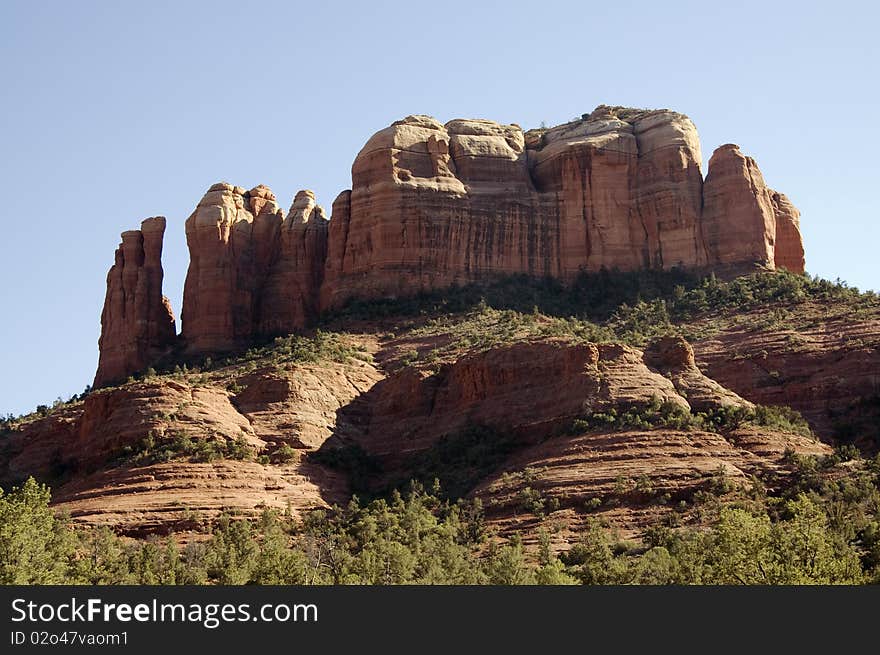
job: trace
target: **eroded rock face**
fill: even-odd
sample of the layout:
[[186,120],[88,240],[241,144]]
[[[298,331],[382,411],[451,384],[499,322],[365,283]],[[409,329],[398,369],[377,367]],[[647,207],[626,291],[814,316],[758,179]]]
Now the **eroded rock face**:
[[522,131],[517,126],[504,126],[488,121],[452,121],[444,125],[427,116],[411,116],[377,133],[366,144],[352,165],[352,192],[342,195],[334,204],[325,280],[321,294],[322,308],[336,307],[349,299],[407,295],[429,288],[438,288],[495,274],[522,273],[557,275],[557,250],[553,225],[535,212]]
[[[269,454],[284,444],[301,454],[319,447],[335,428],[337,410],[371,387],[382,376],[367,362],[355,361],[348,363],[325,362],[280,369],[232,372],[238,394],[226,390],[229,379],[206,385],[165,377],[92,392],[85,400],[64,407],[4,437],[4,447],[0,455],[0,488],[16,485],[31,475],[53,483],[53,501],[79,523],[111,526],[127,535],[193,528],[191,514],[207,519],[231,508],[246,513],[259,513],[264,506],[301,511],[347,500],[350,485],[343,475],[298,455],[289,461],[261,464],[256,461],[221,460],[203,463],[173,450],[176,436],[219,443],[243,440],[256,453]],[[131,461],[132,453],[143,452],[146,441],[151,439],[154,449],[171,448],[173,462]]]
[[754,159],[744,155],[735,144],[727,144],[718,148],[710,159],[709,169],[704,188],[703,225],[710,261],[723,269],[744,270],[749,266],[757,265],[769,269],[776,268],[777,213],[773,199],[775,192],[767,187]]
[[[601,106],[587,116],[553,128],[528,131],[486,120],[453,120],[443,124],[428,116],[409,116],[376,133],[360,151],[352,167],[352,189],[337,196],[329,222],[310,191],[299,192],[285,217],[267,186],[246,190],[223,182],[211,187],[185,223],[191,259],[184,292],[181,339],[189,353],[207,353],[248,347],[255,338],[289,333],[349,301],[395,297],[513,274],[553,277],[569,283],[582,271],[685,268],[729,274],[781,266],[793,271],[804,271],[798,212],[784,196],[767,187],[754,161],[733,145],[722,146],[712,156],[706,181],[702,179],[699,137],[689,117],[667,110],[641,110]],[[130,339],[140,321],[116,310],[109,322],[104,372],[125,376],[146,362],[143,339]],[[156,315],[154,292],[131,311]]]
[[783,268],[794,273],[803,273],[805,269],[805,262],[804,249],[800,229],[800,213],[785,195],[777,192],[772,192],[771,199],[775,215],[776,229],[776,238],[774,254],[776,268]]
[[254,335],[254,317],[260,278],[265,276],[267,263],[273,257],[281,216],[274,197],[259,186],[253,196],[242,188],[219,182],[210,188],[186,222],[186,233],[190,256],[190,264],[185,284],[182,317],[182,337],[190,351],[222,351],[245,345]]
[[[350,299],[401,295],[513,273],[548,276],[570,281],[582,270],[686,267],[739,272],[759,267],[774,268],[777,249],[790,270],[803,270],[797,259],[800,240],[796,212],[767,188],[755,163],[733,146],[722,146],[712,157],[705,189],[701,172],[701,150],[695,126],[686,116],[667,110],[648,111],[600,106],[592,114],[558,127],[524,133],[518,126],[473,120],[453,120],[444,125],[427,116],[410,116],[375,134],[358,154],[352,169],[353,189],[334,208],[325,278],[321,291],[321,308],[335,307]],[[777,222],[784,242],[777,245]]]
[[164,217],[153,217],[142,222],[141,229],[122,232],[122,242],[116,251],[114,264],[108,273],[106,296],[101,318],[102,330],[99,343],[100,355],[94,386],[99,387],[111,382],[123,380],[132,373],[144,369],[174,343],[176,332],[174,319],[168,300],[162,294],[163,271],[161,261],[163,238],[166,222]]
[[[523,491],[526,487],[538,491],[545,502],[554,501],[561,510],[552,515],[565,527],[559,537],[570,546],[579,542],[584,530],[598,518],[626,534],[636,536],[641,529],[657,521],[666,510],[656,500],[664,496],[674,501],[690,499],[696,491],[708,489],[722,470],[729,484],[748,486],[750,476],[760,476],[784,469],[786,450],[813,456],[827,455],[832,449],[819,442],[797,435],[745,427],[727,435],[701,431],[653,430],[596,431],[580,434],[567,434],[536,444],[514,454],[473,491],[473,495],[482,499],[489,519],[502,533],[509,529],[522,531]],[[599,501],[603,508],[599,514],[582,512],[591,502]]]
[[646,405],[657,399],[690,409],[688,402],[667,378],[647,368],[640,350],[617,344],[571,344],[553,341],[519,343],[467,356],[431,375],[409,368],[380,382],[363,397],[370,413],[366,429],[350,438],[389,469],[404,465],[412,455],[429,448],[442,437],[453,435],[469,426],[477,425],[515,436],[527,443],[541,440],[562,431],[576,418],[586,413],[604,411],[610,408]]
[[[707,375],[746,398],[760,404],[789,406],[801,413],[820,437],[830,441],[838,435],[839,428],[851,423],[860,403],[880,396],[880,321],[854,316],[846,316],[818,321],[810,327],[791,329],[783,327],[755,331],[751,326],[760,319],[764,310],[758,309],[745,316],[742,324],[725,330],[696,344],[697,363]],[[866,444],[866,450],[872,450],[877,446]]]
[[277,335],[288,334],[305,325],[318,315],[318,294],[322,280],[327,248],[328,220],[322,207],[317,205],[314,193],[308,190],[298,192],[278,232],[276,254],[260,292],[258,318],[256,330],[259,335]]
[[[591,498],[620,501],[621,507],[659,508],[638,494],[669,494],[673,500],[685,499],[709,483],[722,467],[733,483],[782,466],[784,451],[824,455],[830,449],[814,440],[746,425],[730,435],[667,429],[575,430],[574,417],[650,404],[657,399],[694,411],[707,399],[721,405],[738,397],[702,375],[693,365],[693,350],[683,340],[662,339],[642,351],[618,344],[575,344],[553,339],[521,342],[463,356],[432,374],[409,367],[385,379],[378,368],[362,360],[223,367],[206,376],[162,376],[96,392],[6,434],[0,454],[0,487],[18,483],[28,475],[53,481],[53,502],[83,525],[109,525],[122,534],[138,535],[194,529],[225,511],[256,516],[265,506],[300,513],[350,498],[352,478],[306,454],[336,444],[360,444],[380,465],[378,483],[412,477],[411,458],[470,425],[483,425],[514,438],[506,459],[478,480],[473,493],[485,500],[490,521],[517,520],[519,494],[527,485],[558,501],[561,511],[575,511],[574,524],[591,516],[580,511]],[[254,453],[243,461],[229,458],[205,461],[175,447],[178,437],[227,445],[243,440]],[[610,516],[626,529],[649,523],[649,515]],[[273,456],[281,447],[292,447],[295,455],[279,460]],[[621,489],[621,480],[643,481],[638,488]],[[148,456],[167,448],[171,461]]]
[[653,341],[644,351],[644,361],[652,369],[669,378],[678,392],[687,398],[692,410],[699,412],[709,411],[729,407],[743,407],[752,408],[753,404],[702,373],[696,365],[693,347],[683,337],[663,337]]
[[249,191],[223,182],[211,187],[185,224],[191,259],[184,294],[182,337],[189,352],[213,352],[236,349],[249,345],[255,337],[287,334],[303,326],[317,315],[318,290],[322,279],[327,246],[328,222],[312,191],[299,191],[286,217],[278,206],[274,194],[266,187],[261,185]]
[[648,267],[669,268],[678,265],[698,267],[706,265],[706,255],[699,230],[702,182],[700,145],[695,126],[686,116],[670,111],[637,111],[602,106],[581,120],[551,129],[541,135],[530,151],[536,185],[542,190],[559,194],[560,224],[569,260],[564,266],[564,276],[575,275],[580,269],[595,270],[602,268],[629,270]]

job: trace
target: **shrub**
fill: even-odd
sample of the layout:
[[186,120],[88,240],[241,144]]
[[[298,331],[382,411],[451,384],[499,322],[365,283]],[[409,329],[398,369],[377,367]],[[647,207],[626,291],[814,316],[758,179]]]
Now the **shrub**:
[[273,462],[279,464],[286,464],[295,461],[298,457],[297,450],[286,444],[282,444],[271,453],[270,457]]
[[116,463],[141,466],[170,461],[177,458],[185,457],[194,462],[209,462],[221,459],[248,460],[255,458],[255,450],[244,437],[229,439],[224,437],[210,438],[198,438],[182,433],[177,433],[160,437],[153,432],[133,446],[124,446],[113,459]]

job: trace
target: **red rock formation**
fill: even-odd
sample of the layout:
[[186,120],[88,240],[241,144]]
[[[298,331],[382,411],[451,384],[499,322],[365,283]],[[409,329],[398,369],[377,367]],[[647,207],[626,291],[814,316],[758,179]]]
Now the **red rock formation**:
[[[696,128],[687,116],[666,110],[650,111],[601,106],[591,114],[561,126],[524,133],[520,127],[483,120],[453,120],[444,125],[427,116],[410,116],[375,134],[360,151],[352,167],[352,190],[341,193],[333,205],[333,220],[328,222],[309,191],[299,193],[285,218],[269,189],[261,185],[249,191],[222,182],[211,187],[185,224],[191,259],[184,292],[181,336],[188,352],[213,352],[247,347],[255,337],[290,333],[345,302],[399,296],[512,274],[554,277],[569,283],[583,270],[685,267],[727,273],[780,265],[797,272],[804,269],[797,210],[781,195],[766,187],[754,161],[729,144],[713,154],[705,184],[700,174],[701,154]],[[108,335],[108,371],[121,376],[147,361],[141,354],[128,359],[116,352],[121,339]],[[133,332],[123,320],[109,330]]]
[[[444,435],[452,435],[470,425],[483,425],[531,442],[554,435],[583,413],[648,404],[655,398],[690,409],[688,402],[676,389],[670,380],[646,367],[640,350],[617,344],[572,344],[553,341],[519,343],[467,356],[431,375],[409,368],[380,382],[362,398],[370,413],[367,426],[360,434],[346,435],[390,469],[406,463],[408,457],[429,447]],[[695,368],[694,377],[704,378]]]
[[[177,528],[194,512],[207,519],[229,508],[258,514],[264,506],[298,511],[347,500],[348,483],[343,475],[297,457],[287,462],[264,465],[251,461],[194,462],[178,451],[171,463],[125,462],[126,449],[138,451],[149,437],[161,449],[182,435],[199,440],[230,442],[243,438],[255,452],[270,453],[283,443],[301,452],[318,448],[334,430],[337,408],[348,404],[382,376],[370,364],[356,360],[349,364],[328,362],[243,374],[241,370],[228,371],[229,377],[207,385],[166,377],[93,392],[84,400],[53,410],[52,414],[5,435],[0,460],[0,487],[7,488],[30,475],[53,482],[53,501],[83,524],[108,524],[129,534]],[[233,380],[241,390],[236,397],[225,389]]]
[[96,387],[124,379],[132,373],[145,368],[172,345],[175,339],[175,321],[168,301],[162,294],[163,271],[161,263],[162,243],[166,222],[164,217],[153,217],[142,222],[141,229],[122,233],[122,243],[116,251],[115,262],[107,275],[107,290],[101,320],[102,330],[99,342],[100,356],[94,383]]
[[[859,402],[876,398],[880,392],[880,321],[846,315],[832,319],[820,318],[807,327],[756,330],[751,327],[764,317],[766,310],[757,309],[742,317],[742,323],[695,344],[698,365],[707,375],[746,398],[760,404],[789,406],[801,413],[820,437],[830,441],[835,436],[835,423],[839,421],[844,424],[852,420],[851,412]],[[823,309],[809,308],[821,318]]]
[[776,268],[783,268],[791,272],[803,273],[805,269],[804,249],[800,232],[799,212],[785,195],[777,192],[772,192],[771,199],[775,215],[776,233],[776,238],[774,254]]
[[224,183],[218,183],[211,187],[185,224],[191,259],[184,294],[182,337],[189,352],[206,352],[230,350],[249,345],[254,337],[289,333],[303,326],[317,315],[318,290],[323,276],[328,231],[323,209],[316,205],[312,191],[300,191],[285,218],[268,187],[261,185],[249,191]]
[[[527,487],[537,492],[547,507],[553,501],[561,510],[552,514],[554,525],[564,526],[561,537],[572,545],[578,542],[591,522],[598,518],[630,536],[637,536],[646,525],[655,524],[667,510],[657,499],[664,497],[678,501],[692,498],[695,492],[709,488],[722,470],[728,483],[747,486],[751,475],[759,476],[785,469],[785,450],[805,455],[828,455],[830,447],[806,437],[763,429],[741,428],[727,435],[701,431],[653,430],[596,431],[562,435],[516,452],[473,491],[487,509],[487,517],[503,534],[508,528],[521,533],[524,519],[523,492]],[[598,513],[582,511],[598,501],[602,508]]]
[[421,289],[442,287],[496,273],[526,273],[556,275],[558,258],[553,224],[536,213],[529,199],[533,196],[521,129],[484,121],[453,121],[445,126],[427,116],[413,116],[398,122],[374,135],[360,152],[352,168],[353,190],[334,203],[325,283],[322,289],[322,308],[337,306],[351,297],[365,298],[413,294]]
[[[187,243],[190,251],[190,264],[185,284],[182,317],[182,336],[189,351],[221,351],[247,345],[254,335],[254,314],[260,278],[265,275],[265,267],[271,259],[277,228],[273,223],[281,223],[281,216],[274,199],[265,187],[258,187],[255,194],[226,183],[217,183],[210,188],[186,222]],[[253,210],[262,218],[256,222]],[[254,239],[255,231],[260,238]]]
[[653,342],[644,350],[644,360],[647,365],[670,379],[676,390],[687,399],[693,411],[699,412],[727,407],[750,407],[754,405],[702,373],[696,365],[693,347],[683,337],[662,337]]
[[705,189],[702,178],[700,145],[695,127],[687,117],[667,110],[647,111],[601,106],[588,116],[555,128],[524,133],[518,126],[482,121],[455,120],[443,125],[428,116],[410,116],[375,134],[353,162],[351,196],[341,196],[332,221],[325,279],[321,291],[321,308],[335,307],[352,298],[395,296],[513,273],[548,276],[570,281],[582,270],[686,267],[732,271],[775,266],[776,222],[783,224],[784,244],[778,248],[794,271],[800,239],[795,215],[765,185],[756,164],[733,146],[723,146],[713,156]]
[[323,208],[317,205],[312,191],[304,190],[297,193],[293,203],[280,228],[276,255],[260,292],[257,332],[262,335],[275,335],[288,334],[305,325],[317,316],[319,287],[322,281],[327,248],[328,224]]
[[775,268],[776,218],[772,198],[773,192],[765,184],[762,176],[754,160],[742,154],[737,145],[727,144],[718,148],[710,159],[708,174],[704,185],[703,226],[710,262],[724,268],[745,270],[756,265],[771,269]]

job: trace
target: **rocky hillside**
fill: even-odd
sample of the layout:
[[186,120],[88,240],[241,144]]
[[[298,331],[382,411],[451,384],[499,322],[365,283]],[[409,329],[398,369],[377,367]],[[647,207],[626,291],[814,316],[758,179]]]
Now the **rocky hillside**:
[[373,135],[353,163],[352,189],[338,196],[329,220],[311,192],[300,191],[285,214],[268,188],[243,189],[223,183],[212,186],[185,223],[191,258],[179,336],[162,285],[163,217],[147,218],[140,230],[125,232],[108,277],[95,389],[68,402],[4,421],[0,447],[0,485],[7,488],[32,476],[53,486],[53,502],[82,526],[105,526],[130,537],[169,533],[197,541],[220,515],[256,516],[270,507],[300,518],[352,499],[382,498],[416,480],[445,498],[478,500],[489,525],[501,536],[534,541],[550,527],[555,551],[568,551],[598,522],[639,540],[660,523],[702,525],[706,497],[786,494],[809,457],[834,461],[833,447],[854,445],[869,454],[879,447],[880,302],[876,296],[805,276],[798,212],[784,196],[766,187],[754,161],[729,144],[714,152],[704,180],[696,129],[681,113],[602,107],[564,126],[530,131],[486,121],[409,117]]
[[[357,304],[326,318],[318,332],[280,338],[229,357],[191,356],[181,351],[120,386],[109,387],[10,424],[0,451],[4,488],[32,475],[53,485],[55,502],[81,524],[109,526],[128,535],[175,532],[196,535],[224,511],[253,516],[269,506],[301,516],[309,510],[388,493],[415,478],[430,486],[436,478],[450,497],[481,498],[489,522],[503,532],[534,534],[542,526],[555,525],[559,548],[568,547],[598,517],[630,536],[670,514],[698,519],[699,497],[720,484],[746,490],[758,480],[772,489],[784,489],[796,456],[826,456],[846,434],[843,425],[862,426],[856,399],[875,399],[880,305],[876,297],[787,273],[765,273],[721,283],[711,278],[684,286],[678,273],[587,275],[574,287],[518,279],[399,300]],[[861,340],[840,338],[837,315],[850,315]],[[795,403],[811,422],[784,408]],[[571,311],[589,302],[597,313]],[[653,300],[634,300],[639,293],[653,293]],[[811,367],[820,356],[825,367]]]

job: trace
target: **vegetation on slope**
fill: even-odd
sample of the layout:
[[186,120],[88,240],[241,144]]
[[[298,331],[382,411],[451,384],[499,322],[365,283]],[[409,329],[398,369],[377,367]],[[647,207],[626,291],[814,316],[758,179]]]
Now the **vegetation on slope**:
[[[455,433],[446,435],[424,451],[413,454],[399,469],[405,472],[404,478],[391,479],[378,461],[356,444],[322,448],[309,454],[309,460],[343,472],[350,482],[352,491],[364,498],[381,498],[406,487],[408,482],[413,481],[428,486],[438,482],[442,497],[453,501],[463,499],[487,476],[494,472],[521,444],[516,437],[484,425],[472,424]],[[727,407],[705,412],[691,412],[678,405],[655,397],[650,403],[586,414],[573,420],[562,432],[575,435],[594,431],[645,430],[660,429],[709,431],[724,434],[745,426],[761,427],[816,438],[805,419],[796,411],[786,407],[756,406],[752,409],[743,407]]]
[[182,551],[172,540],[123,541],[107,529],[75,530],[48,507],[50,489],[31,480],[0,498],[0,584],[88,583],[93,584],[593,584],[823,584],[880,582],[880,459],[862,460],[849,450],[824,458],[793,458],[794,476],[785,492],[771,497],[760,482],[732,497],[720,486],[716,496],[702,499],[707,520],[702,528],[678,527],[669,519],[645,529],[640,542],[622,542],[597,520],[591,523],[578,542],[557,556],[551,547],[552,533],[541,530],[536,551],[526,549],[518,536],[503,542],[486,527],[479,502],[451,502],[415,483],[408,492],[363,504],[355,499],[345,507],[309,513],[300,520],[268,510],[255,522],[224,516],[215,522],[206,541],[189,543]]
[[806,420],[792,408],[756,405],[753,409],[745,407],[724,407],[705,412],[690,412],[681,406],[655,398],[649,404],[592,413],[574,420],[569,430],[573,435],[594,430],[612,430],[666,428],[678,430],[702,430],[721,433],[727,432],[745,425],[768,428],[815,438]]
[[[490,347],[523,338],[557,336],[587,341],[620,341],[639,346],[655,336],[676,333],[695,339],[727,322],[737,322],[744,311],[757,308],[767,309],[760,322],[749,324],[752,329],[793,328],[843,316],[850,320],[880,316],[880,298],[873,292],[862,293],[842,282],[784,272],[761,272],[724,282],[712,276],[700,278],[681,270],[624,272],[603,270],[595,273],[583,273],[568,287],[553,279],[536,279],[521,275],[500,278],[493,282],[422,293],[408,298],[353,302],[324,316],[314,336],[288,335],[238,353],[187,359],[177,352],[138,375],[132,376],[131,381],[162,375],[192,377],[232,367],[252,370],[261,366],[371,358],[341,330],[351,329],[359,323],[394,323],[396,336],[449,335],[452,341],[426,354],[406,352],[404,364],[433,359],[465,349]],[[88,388],[64,402],[61,398],[26,415],[0,417],[0,435],[79,402],[92,390]],[[711,327],[701,319],[711,317]],[[821,312],[809,309],[818,304]]]
[[[412,459],[409,476],[418,482],[407,495],[385,489],[385,497],[296,518],[268,511],[257,521],[221,519],[211,527],[206,541],[178,548],[172,540],[122,541],[109,530],[77,530],[48,508],[49,490],[32,480],[0,497],[0,582],[183,583],[572,583],[659,583],[708,584],[880,582],[880,463],[843,448],[827,459],[789,456],[792,476],[774,481],[771,493],[758,481],[749,489],[732,492],[721,484],[716,495],[692,500],[702,519],[696,524],[675,509],[661,522],[646,529],[637,543],[621,542],[607,526],[592,522],[577,543],[556,557],[550,547],[551,533],[541,532],[539,552],[529,551],[517,535],[505,541],[488,531],[478,502],[458,500],[506,457],[514,446],[500,434],[488,437],[477,427],[441,441],[435,448]],[[856,319],[880,316],[880,299],[841,284],[787,273],[759,273],[727,282],[674,272],[586,273],[570,288],[551,281],[514,278],[392,301],[356,303],[325,319],[323,327],[355,326],[358,320],[383,323],[387,339],[443,337],[428,351],[403,354],[398,364],[419,364],[522,339],[554,337],[590,341],[622,341],[641,346],[651,337],[676,331],[694,339],[719,326],[737,324],[745,312],[760,309],[760,318],[749,317],[749,329],[786,329],[841,317]],[[139,379],[165,375],[210,383],[222,380],[224,371],[370,358],[347,334],[319,331],[312,336],[288,336],[240,353],[192,361],[170,360],[144,372]],[[670,407],[628,408],[579,418],[571,430],[666,427],[723,431],[748,423],[807,434],[801,417],[777,407],[691,415]],[[253,458],[245,442],[201,443],[185,439],[146,442],[123,454],[130,462],[149,463],[181,456],[200,461]],[[362,451],[350,450],[317,454],[349,472],[355,487],[363,488],[376,471]],[[839,421],[838,438],[856,443],[876,427],[876,408],[868,398],[858,423]],[[26,416],[1,419],[0,433],[75,406],[81,395]],[[524,494],[521,505],[552,530],[555,508],[537,493]],[[430,486],[439,477],[444,487]]]
[[[639,346],[650,338],[686,324],[708,313],[725,314],[731,319],[746,310],[765,306],[773,317],[772,311],[811,302],[822,303],[826,313],[833,309],[850,317],[862,318],[880,313],[880,298],[873,292],[863,293],[841,281],[832,282],[818,278],[785,272],[760,272],[723,282],[712,275],[702,279],[681,270],[621,272],[604,270],[596,273],[581,273],[572,285],[567,286],[554,279],[538,279],[521,276],[504,277],[487,284],[458,287],[422,293],[408,298],[371,301],[355,301],[323,318],[324,325],[343,325],[358,321],[379,322],[389,318],[441,317],[439,325],[445,325],[442,316],[470,314],[479,309],[510,310],[505,318],[527,315],[576,319],[581,331],[598,330],[599,339],[619,340]],[[403,323],[404,330],[416,325]]]
[[554,337],[572,341],[619,342],[641,347],[655,337],[676,334],[693,341],[712,336],[722,328],[739,324],[750,330],[790,330],[814,326],[833,319],[857,320],[880,316],[880,298],[872,292],[863,293],[840,282],[833,282],[785,272],[763,272],[722,282],[713,276],[699,279],[682,271],[655,271],[582,273],[573,285],[565,286],[553,279],[537,279],[520,276],[502,278],[494,282],[423,293],[409,298],[362,302],[356,301],[323,319],[326,327],[346,327],[364,323],[364,330],[383,326],[385,340],[401,347],[393,359],[392,366],[433,366],[440,361],[449,361],[464,352],[481,350],[526,339]]

